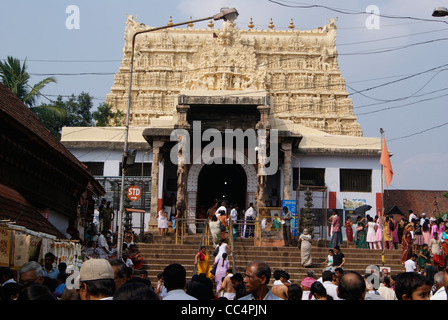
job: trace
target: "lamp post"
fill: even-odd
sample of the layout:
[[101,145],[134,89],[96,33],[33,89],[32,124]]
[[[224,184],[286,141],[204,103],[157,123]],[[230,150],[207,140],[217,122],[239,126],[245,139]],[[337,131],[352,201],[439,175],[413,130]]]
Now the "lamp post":
[[133,70],[134,54],[135,40],[137,35],[141,34],[175,27],[185,25],[190,23],[194,23],[212,19],[215,20],[234,21],[238,16],[238,11],[234,8],[222,8],[220,12],[212,16],[195,20],[192,20],[174,24],[170,24],[168,25],[135,32],[132,38],[130,67],[129,94],[127,104],[126,121],[124,143],[124,150],[122,160],[121,185],[120,207],[118,214],[118,222],[117,226],[118,230],[117,245],[117,253],[118,257],[121,257],[123,248],[123,221],[122,223],[123,216],[125,189],[125,173],[126,169],[125,164],[129,155],[128,150],[129,121],[132,93],[132,86]]
[[448,15],[448,9],[445,7],[436,7],[433,11],[433,12],[432,16],[437,17],[443,17]]

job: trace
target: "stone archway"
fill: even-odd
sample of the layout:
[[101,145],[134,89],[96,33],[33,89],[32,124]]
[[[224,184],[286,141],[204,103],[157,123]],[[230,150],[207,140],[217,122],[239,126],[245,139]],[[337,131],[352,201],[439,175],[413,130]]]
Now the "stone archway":
[[[202,162],[202,164],[192,164],[188,173],[187,184],[187,218],[194,218],[196,217],[198,193],[198,185],[199,175],[201,171],[206,164]],[[246,203],[248,204],[252,202],[255,203],[254,198],[256,194],[257,190],[257,176],[256,169],[254,165],[245,163],[246,164],[240,164],[244,170],[246,174],[247,179],[246,194]],[[189,227],[195,234],[196,228],[194,224]]]

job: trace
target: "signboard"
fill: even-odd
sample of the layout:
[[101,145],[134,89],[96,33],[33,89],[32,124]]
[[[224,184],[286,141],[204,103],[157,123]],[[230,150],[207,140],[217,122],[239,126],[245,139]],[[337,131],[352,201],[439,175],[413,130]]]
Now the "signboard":
[[[291,232],[293,236],[298,236],[298,219],[297,204],[298,204],[297,200],[282,200],[282,208],[286,206],[291,213],[292,214],[291,227]],[[283,214],[283,208],[282,210],[282,216]]]
[[127,196],[129,200],[134,201],[139,200],[141,195],[141,191],[139,187],[135,186],[130,186],[132,187],[129,187],[127,192]]
[[48,221],[49,217],[50,214],[48,210],[41,210],[40,212]]

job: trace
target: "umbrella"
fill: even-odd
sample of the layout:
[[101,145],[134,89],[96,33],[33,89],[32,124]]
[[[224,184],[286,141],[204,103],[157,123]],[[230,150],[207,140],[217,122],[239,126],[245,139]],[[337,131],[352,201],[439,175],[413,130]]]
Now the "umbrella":
[[356,215],[364,216],[367,210],[368,211],[373,207],[369,205],[363,205],[355,209],[353,213]]

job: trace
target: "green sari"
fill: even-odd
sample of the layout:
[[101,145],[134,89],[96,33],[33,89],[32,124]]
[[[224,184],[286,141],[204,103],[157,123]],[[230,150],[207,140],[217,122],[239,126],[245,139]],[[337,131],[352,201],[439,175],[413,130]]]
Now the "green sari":
[[356,232],[356,237],[355,235],[354,243],[356,244],[357,248],[364,249],[368,249],[369,247],[366,240],[367,236],[366,227],[365,221],[364,223],[363,221],[359,223],[358,226],[363,226],[363,229],[359,231]]
[[426,249],[421,249],[420,254],[422,254],[418,256],[417,262],[418,268],[419,266],[421,268],[425,266],[426,260],[427,262],[430,258],[430,251]]

